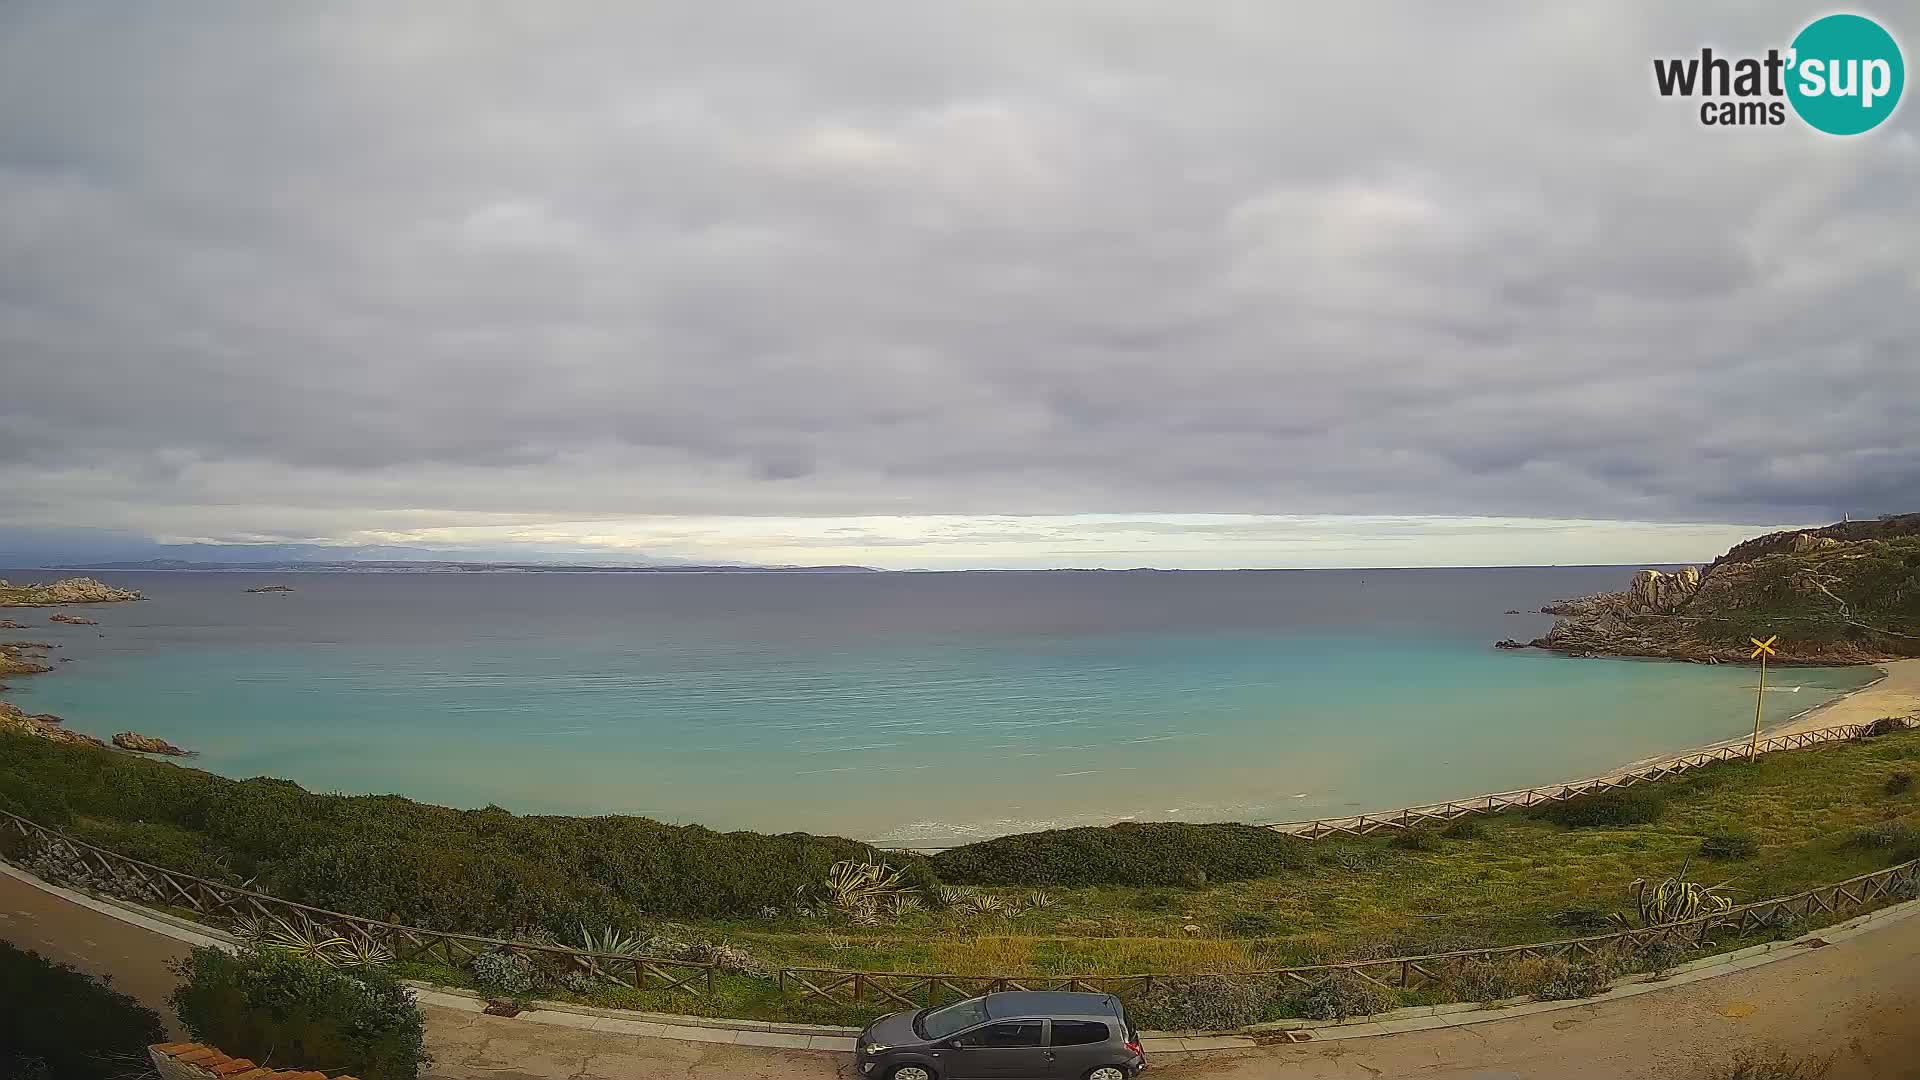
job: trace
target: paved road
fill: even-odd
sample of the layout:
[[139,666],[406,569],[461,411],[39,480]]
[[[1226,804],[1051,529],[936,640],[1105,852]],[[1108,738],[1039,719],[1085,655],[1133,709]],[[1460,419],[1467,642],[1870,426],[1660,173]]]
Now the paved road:
[[[1734,1055],[1748,1049],[1837,1056],[1831,1080],[1915,1080],[1920,1077],[1920,918],[1911,918],[1750,971],[1615,1001],[1454,1029],[1259,1050],[1156,1069],[1152,1075],[1174,1080],[1680,1080],[1717,1078]],[[657,1077],[828,1078],[843,1075],[848,1058],[816,1052],[776,1051],[589,1032],[428,1008],[429,1044],[438,1059],[428,1075],[435,1080],[652,1080]],[[112,973],[117,986],[163,1012],[172,981],[165,963],[186,951],[179,944],[62,900],[10,878],[0,877],[0,937],[94,973]]]

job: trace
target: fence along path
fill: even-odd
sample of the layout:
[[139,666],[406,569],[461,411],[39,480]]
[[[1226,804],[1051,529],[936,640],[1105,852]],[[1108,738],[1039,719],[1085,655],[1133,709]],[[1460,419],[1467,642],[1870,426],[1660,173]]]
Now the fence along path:
[[[321,909],[245,888],[198,878],[100,848],[10,812],[0,811],[1,857],[29,871],[53,869],[53,876],[118,898],[186,910],[204,918],[236,921],[277,919],[299,929],[383,948],[400,960],[435,960],[459,969],[480,952],[499,951],[639,989],[679,993],[703,1000],[714,997],[717,966],[710,962],[627,954],[610,954],[413,927]],[[1842,914],[1880,902],[1915,898],[1920,892],[1920,859],[1843,881],[1672,924],[1548,942],[1256,971],[1219,973],[1226,978],[1273,978],[1306,985],[1344,972],[1384,987],[1412,990],[1451,987],[1468,964],[1527,956],[1568,958],[1672,942],[1703,943],[1722,930],[1739,937],[1779,930],[1786,921]],[[783,992],[831,1003],[919,1007],[998,990],[1080,990],[1136,997],[1169,973],[1006,976],[785,967],[769,973]],[[1611,776],[1375,815],[1271,826],[1309,836],[1356,835],[1533,805],[1650,781],[1746,754],[1746,746],[1727,744],[1624,770]],[[1762,740],[1761,751],[1791,749],[1920,726],[1910,717],[1892,724],[1849,725]]]

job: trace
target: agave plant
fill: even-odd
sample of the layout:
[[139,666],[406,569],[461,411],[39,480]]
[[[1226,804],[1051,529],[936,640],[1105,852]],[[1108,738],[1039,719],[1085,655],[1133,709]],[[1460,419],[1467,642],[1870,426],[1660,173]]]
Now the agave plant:
[[611,927],[604,927],[596,931],[581,925],[579,929],[580,948],[585,952],[603,955],[632,956],[640,954],[644,949],[644,939],[634,934]]
[[1007,909],[1007,904],[1002,898],[993,894],[981,892],[970,894],[964,902],[963,909],[973,914],[985,915],[1003,912]]
[[292,953],[331,964],[336,953],[350,945],[346,939],[329,933],[309,923],[303,922],[297,925],[276,917],[250,924],[247,934],[258,946]]
[[939,887],[941,899],[944,906],[951,908],[958,908],[965,905],[972,894],[970,890],[963,887],[943,885]]
[[[1654,883],[1640,878],[1631,883],[1641,927],[1653,927],[1717,914],[1729,910],[1733,901],[1722,892],[1726,883],[1709,887],[1687,880],[1688,860],[1676,875]],[[1631,926],[1630,920],[1616,913],[1611,917],[1620,925]]]
[[902,892],[891,895],[885,905],[883,911],[890,917],[896,919],[921,911],[924,906],[920,898],[909,893]]
[[1055,899],[1044,891],[1036,890],[1028,893],[1024,898],[1024,904],[1030,910],[1043,910],[1055,906]]
[[395,958],[393,953],[383,945],[369,938],[361,938],[357,940],[345,940],[327,956],[322,957],[334,966],[344,968],[369,968],[382,966],[393,962]]
[[876,909],[891,896],[912,891],[900,870],[881,864],[841,860],[832,865],[824,883],[823,891],[828,904],[850,914],[863,909]]

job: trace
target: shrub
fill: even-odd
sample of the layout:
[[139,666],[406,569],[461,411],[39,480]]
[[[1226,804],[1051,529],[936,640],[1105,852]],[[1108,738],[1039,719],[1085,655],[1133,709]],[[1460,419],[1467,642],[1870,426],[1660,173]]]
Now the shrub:
[[1441,835],[1449,839],[1464,840],[1477,840],[1485,838],[1487,834],[1486,824],[1481,817],[1471,815],[1457,818],[1441,830]]
[[1856,827],[1849,842],[1854,846],[1871,849],[1895,849],[1910,846],[1920,841],[1920,836],[1910,824],[1902,821],[1888,821]]
[[1607,990],[1620,973],[1620,966],[1617,958],[1605,953],[1573,960],[1555,959],[1547,961],[1544,966],[1544,976],[1533,994],[1539,1000],[1571,1000],[1592,997]]
[[1039,886],[1122,885],[1147,886],[1193,886],[1268,877],[1305,865],[1307,841],[1258,826],[1233,824],[1145,823],[1129,822],[1107,827],[1073,828],[997,838],[944,851],[933,858],[933,868],[942,880],[980,885]]
[[1139,910],[1153,912],[1164,912],[1172,910],[1174,897],[1169,892],[1157,890],[1140,893],[1136,895],[1132,903],[1133,907]]
[[1659,819],[1665,809],[1665,799],[1659,794],[1644,787],[1579,796],[1567,800],[1548,804],[1532,811],[1533,816],[1567,827],[1604,827],[1651,823]]
[[535,966],[527,957],[514,953],[492,949],[475,954],[468,962],[467,969],[479,990],[499,997],[518,998],[531,993],[539,982]]
[[1377,1015],[1395,1008],[1398,1003],[1397,996],[1385,988],[1352,972],[1338,971],[1329,974],[1287,995],[1286,1004],[1289,1015],[1316,1020],[1336,1020]]
[[1606,930],[1613,926],[1613,921],[1608,912],[1597,908],[1583,907],[1563,910],[1550,917],[1549,921],[1554,926],[1579,932],[1596,932]]
[[[798,834],[725,833],[626,816],[582,817],[518,816],[497,808],[463,811],[387,796],[320,795],[274,778],[235,781],[190,768],[0,732],[0,793],[27,815],[50,825],[75,825],[97,843],[185,873],[230,880],[257,878],[268,892],[314,906],[440,930],[482,932],[498,926],[541,926],[570,935],[577,925],[633,925],[649,918],[738,916],[791,902],[798,887],[818,887],[836,861],[881,859],[872,847],[848,839]],[[925,899],[938,904],[937,878],[929,861],[919,855],[884,856]]]
[[1274,985],[1266,979],[1216,976],[1170,976],[1157,978],[1132,1011],[1143,1026],[1167,1031],[1220,1031],[1240,1028],[1263,1020],[1274,995]]
[[1900,771],[1889,775],[1885,782],[1884,791],[1887,796],[1898,796],[1907,792],[1913,787],[1913,777],[1910,772]]
[[1855,738],[1866,739],[1904,731],[1914,726],[1916,721],[1914,717],[1883,717],[1866,724]]
[[1230,916],[1223,922],[1223,929],[1230,935],[1238,937],[1257,937],[1271,935],[1279,929],[1279,920],[1269,913],[1241,912]]
[[1318,853],[1318,860],[1321,865],[1357,872],[1376,870],[1386,865],[1389,860],[1385,853],[1376,847],[1344,844],[1328,844],[1323,841],[1324,850]]
[[1753,857],[1758,851],[1759,845],[1754,838],[1746,834],[1721,832],[1710,834],[1703,838],[1699,850],[1701,855],[1710,859],[1733,860],[1747,859]]
[[1441,846],[1439,836],[1432,830],[1425,828],[1410,828],[1401,831],[1392,838],[1393,846],[1406,850],[1421,852],[1438,851]]
[[167,1037],[159,1015],[79,971],[0,941],[0,1077],[44,1076],[56,1080],[109,1080],[126,1072],[125,1061],[144,1058],[146,1047]]
[[175,969],[183,978],[169,1002],[193,1038],[268,1067],[347,1072],[366,1080],[417,1080],[421,1067],[431,1061],[424,1048],[424,1025],[411,991],[391,975],[376,969],[345,971],[284,951],[246,949],[235,956],[214,948],[197,948]]

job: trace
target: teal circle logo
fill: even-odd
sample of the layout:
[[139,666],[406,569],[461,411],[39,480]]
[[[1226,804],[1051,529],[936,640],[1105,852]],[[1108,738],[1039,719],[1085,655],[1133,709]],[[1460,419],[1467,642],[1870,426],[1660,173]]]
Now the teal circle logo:
[[1834,14],[1818,19],[1802,29],[1792,42],[1787,94],[1796,113],[1812,127],[1832,135],[1856,135],[1876,127],[1895,111],[1904,86],[1904,66],[1901,51],[1891,34],[1871,19],[1853,14]]

